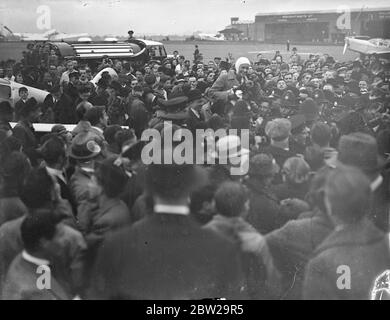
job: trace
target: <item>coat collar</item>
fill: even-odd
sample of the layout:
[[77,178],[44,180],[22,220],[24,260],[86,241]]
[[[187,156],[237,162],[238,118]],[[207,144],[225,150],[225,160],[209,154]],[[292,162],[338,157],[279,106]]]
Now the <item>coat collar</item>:
[[316,255],[323,251],[333,248],[338,247],[345,247],[366,246],[381,241],[384,237],[384,233],[375,227],[373,223],[367,218],[365,218],[360,222],[346,227],[341,230],[335,231],[329,235],[316,250]]
[[181,205],[169,205],[158,204],[154,205],[154,212],[157,213],[173,214],[180,215],[189,215],[190,211],[188,207],[189,206]]
[[23,250],[22,253],[22,258],[26,261],[37,266],[45,265],[47,266],[51,263],[47,260],[38,258],[31,255],[25,250]]
[[227,75],[229,80],[237,80],[237,78],[236,74],[234,70],[229,70]]

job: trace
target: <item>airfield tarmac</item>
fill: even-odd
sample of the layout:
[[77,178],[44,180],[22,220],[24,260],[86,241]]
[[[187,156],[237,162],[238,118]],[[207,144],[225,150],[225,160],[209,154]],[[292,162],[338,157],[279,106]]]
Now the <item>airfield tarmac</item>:
[[[198,44],[200,52],[202,53],[206,62],[217,56],[223,58],[227,57],[228,53],[232,53],[233,57],[237,58],[241,56],[246,56],[252,61],[257,61],[257,53],[262,52],[264,57],[269,59],[273,57],[276,50],[280,50],[284,59],[288,59],[291,53],[286,51],[286,44],[269,44],[249,42],[208,42],[202,41],[196,42],[174,41],[164,42],[167,53],[172,54],[174,50],[178,50],[180,54],[182,54],[188,59],[192,61],[195,44]],[[295,46],[302,58],[306,59],[309,53],[327,53],[334,57],[337,61],[350,61],[358,57],[358,54],[348,50],[343,56],[343,46],[323,45],[296,45],[292,43],[290,46],[290,50]],[[22,57],[22,51],[26,50],[27,42],[12,42],[4,43],[0,43],[0,61],[10,59],[20,60]]]
[[178,50],[179,54],[183,54],[188,59],[192,60],[195,44],[199,45],[199,50],[203,55],[205,63],[217,56],[223,58],[227,57],[228,53],[232,53],[233,57],[236,58],[243,56],[247,57],[252,61],[257,61],[257,55],[260,51],[266,59],[272,59],[276,50],[280,50],[283,58],[288,60],[288,58],[291,54],[291,49],[296,46],[302,58],[306,59],[310,53],[327,53],[332,56],[338,61],[352,61],[360,55],[348,50],[343,56],[343,46],[341,45],[336,46],[330,45],[290,45],[290,52],[286,52],[286,44],[275,44],[235,42],[206,42],[202,41],[196,42],[185,42],[164,42],[164,45],[168,54],[172,54],[174,50]]

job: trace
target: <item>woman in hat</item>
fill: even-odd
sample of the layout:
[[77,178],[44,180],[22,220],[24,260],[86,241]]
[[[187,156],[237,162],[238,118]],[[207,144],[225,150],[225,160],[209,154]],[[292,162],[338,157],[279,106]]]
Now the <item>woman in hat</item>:
[[251,64],[248,58],[244,57],[237,58],[235,65],[235,70],[230,70],[225,74],[221,73],[208,92],[210,97],[214,100],[223,100],[225,101],[236,100],[237,98],[233,90],[234,87],[238,87],[243,84],[247,81],[247,75],[249,68]]

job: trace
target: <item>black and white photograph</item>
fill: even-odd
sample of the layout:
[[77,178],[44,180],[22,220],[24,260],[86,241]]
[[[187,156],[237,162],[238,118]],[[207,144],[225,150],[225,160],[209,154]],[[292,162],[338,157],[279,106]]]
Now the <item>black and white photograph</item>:
[[386,0],[164,0],[1,0],[0,5],[0,300],[143,300],[133,308],[137,319],[180,319],[220,315],[243,319],[263,305],[248,305],[252,300],[390,300],[390,3]]

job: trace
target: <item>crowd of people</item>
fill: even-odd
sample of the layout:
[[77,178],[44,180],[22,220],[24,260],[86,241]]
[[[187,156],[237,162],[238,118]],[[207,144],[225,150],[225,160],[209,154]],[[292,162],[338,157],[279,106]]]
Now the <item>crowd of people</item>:
[[[389,66],[375,56],[363,57],[354,61],[338,62],[327,54],[310,55],[307,59],[302,58],[294,46],[290,57],[284,57],[277,51],[273,59],[220,58],[205,62],[197,46],[193,62],[175,50],[173,57],[136,66],[130,62],[106,58],[95,69],[79,61],[58,61],[53,54],[48,64],[43,63],[30,68],[26,59],[17,63],[10,61],[1,77],[49,92],[43,103],[38,103],[25,86],[19,89],[20,100],[13,106],[7,101],[0,102],[0,292],[2,299],[198,299],[219,297],[229,299],[369,299],[376,278],[390,268],[390,156],[390,92],[387,71]],[[158,129],[163,141],[173,138],[166,131],[210,129],[211,134],[204,135],[204,147],[212,139],[216,148],[211,156],[205,147],[205,158],[213,157],[216,163],[192,164],[144,164],[142,157],[144,131],[151,128]],[[37,279],[42,275],[35,270],[44,264],[51,271],[51,288],[37,288]],[[34,123],[54,123],[50,133],[41,135],[34,131]],[[350,285],[340,285],[340,266],[349,268]],[[246,164],[249,169],[241,174],[231,174],[231,168]],[[249,132],[249,149],[244,148],[243,131]],[[90,80],[100,72],[100,78],[95,85]],[[218,130],[225,132],[223,138],[213,134]],[[71,132],[66,129],[65,124],[75,124]],[[222,154],[228,158],[221,162]]]

